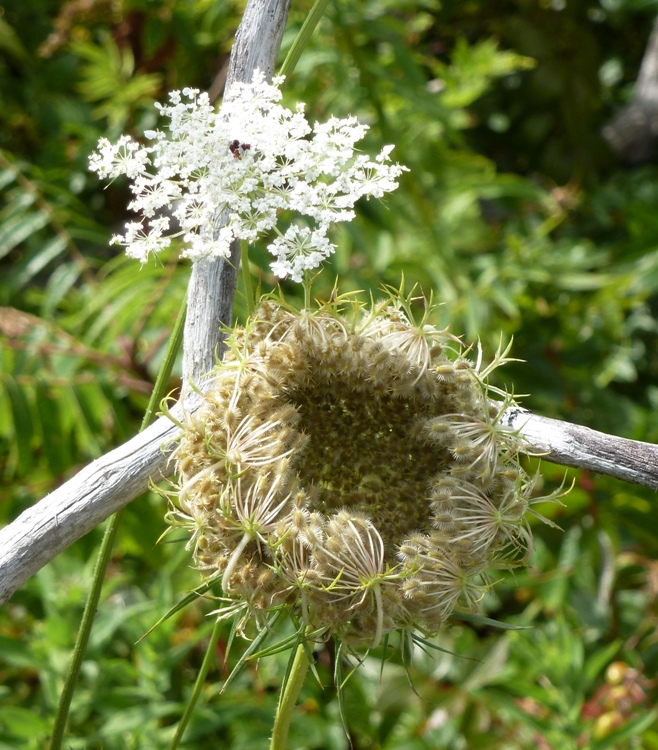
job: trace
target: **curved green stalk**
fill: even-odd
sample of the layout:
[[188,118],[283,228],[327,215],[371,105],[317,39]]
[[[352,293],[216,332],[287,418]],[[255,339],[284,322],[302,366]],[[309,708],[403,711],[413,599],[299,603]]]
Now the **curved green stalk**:
[[91,589],[88,596],[70,665],[59,701],[49,750],[57,750],[61,748],[72,699],[83,659],[85,654],[98,604],[107,567],[123,513],[123,508],[112,516],[104,534],[94,570]]
[[[122,509],[112,516],[103,536],[95,567],[90,591],[86,603],[72,658],[58,705],[49,750],[61,750],[65,730],[75,686],[78,680],[81,666],[87,647],[99,601],[103,583],[114,543],[120,524],[123,513]],[[165,358],[159,372],[139,431],[142,432],[154,419],[157,407],[165,396],[168,383],[183,336],[186,307],[185,300],[182,305],[170,337]]]
[[297,647],[293,663],[282,691],[276,714],[270,746],[270,750],[287,750],[287,741],[292,715],[309,667],[309,660],[307,654],[308,645],[303,640]]
[[178,352],[182,344],[187,305],[187,301],[185,298],[182,303],[172,330],[163,362],[156,379],[139,431],[143,431],[154,421],[156,410],[167,394],[168,385]]
[[183,715],[179,723],[174,737],[170,746],[170,750],[176,750],[193,713],[194,709],[199,698],[205,682],[221,632],[222,619],[218,618],[215,623],[207,649],[191,695],[188,701]]
[[317,25],[324,13],[329,0],[316,0],[311,10],[307,16],[284,61],[278,73],[287,77],[292,73]]

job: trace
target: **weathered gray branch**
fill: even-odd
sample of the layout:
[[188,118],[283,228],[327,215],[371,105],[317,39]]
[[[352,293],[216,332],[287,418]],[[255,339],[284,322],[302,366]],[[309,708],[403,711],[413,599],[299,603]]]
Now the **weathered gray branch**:
[[630,165],[640,164],[650,160],[655,153],[658,137],[658,17],[647,44],[636,83],[633,98],[603,129],[603,135],[622,163]]
[[501,423],[517,430],[526,439],[526,452],[541,456],[553,463],[590,470],[658,490],[658,445],[623,438],[602,433],[583,426],[536,415],[525,409],[513,406],[504,413]]
[[168,448],[180,431],[169,419],[163,417],[131,440],[88,465],[71,479],[20,515],[15,521],[0,530],[0,604],[8,599],[18,587],[61,552],[112,514],[147,490],[150,478],[157,482],[171,471],[166,465],[171,452]]

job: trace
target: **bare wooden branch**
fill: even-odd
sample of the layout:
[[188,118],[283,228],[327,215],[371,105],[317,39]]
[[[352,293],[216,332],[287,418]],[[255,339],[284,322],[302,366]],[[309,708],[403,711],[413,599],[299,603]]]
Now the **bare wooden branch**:
[[623,438],[602,433],[583,426],[536,415],[526,409],[511,407],[504,414],[501,423],[519,431],[526,441],[526,453],[542,456],[553,463],[590,470],[658,490],[658,445]]
[[655,153],[658,136],[658,18],[657,18],[645,50],[632,99],[603,129],[602,133],[622,163],[630,165],[640,164],[650,160]]
[[170,445],[180,431],[171,420],[163,417],[131,440],[88,465],[71,479],[20,515],[15,521],[0,530],[0,604],[8,599],[18,587],[66,548],[123,506],[146,491],[150,477],[157,481],[171,471],[167,466]]
[[235,82],[251,82],[254,70],[259,69],[270,79],[273,73],[290,7],[292,0],[251,0],[248,4],[237,34],[230,61],[227,82],[227,89]]
[[216,358],[222,359],[223,341],[222,326],[230,326],[240,258],[239,242],[233,242],[230,259],[216,258],[195,263],[192,269],[188,290],[188,308],[186,316],[184,335],[183,379],[185,394],[192,390],[192,383],[198,388],[202,388],[205,377],[215,366]]

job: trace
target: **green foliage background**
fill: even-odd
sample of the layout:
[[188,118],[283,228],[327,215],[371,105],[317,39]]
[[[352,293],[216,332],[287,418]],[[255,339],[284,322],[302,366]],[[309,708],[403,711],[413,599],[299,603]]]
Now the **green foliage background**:
[[[493,353],[501,335],[514,337],[514,355],[524,360],[499,375],[535,411],[640,440],[658,443],[658,162],[621,167],[599,133],[629,98],[658,4],[655,0],[469,0],[334,0],[285,90],[289,101],[305,100],[310,118],[355,114],[372,126],[365,149],[396,143],[394,157],[411,169],[385,203],[367,202],[339,238],[339,248],[317,291],[327,295],[338,273],[344,291],[416,283],[442,303],[441,322]],[[89,461],[136,432],[187,282],[189,267],[173,255],[140,268],[108,246],[109,236],[126,221],[127,185],[102,186],[86,169],[87,158],[100,136],[135,135],[156,123],[153,104],[173,88],[190,86],[219,93],[244,3],[225,0],[8,0],[0,12],[0,522],[6,523]],[[369,659],[344,687],[349,742],[341,725],[332,675],[334,655],[328,645],[317,657],[324,690],[309,679],[293,724],[290,747],[312,750],[460,748],[658,748],[658,682],[658,505],[654,492],[584,472],[568,472],[576,483],[563,509],[549,511],[565,532],[539,527],[532,567],[502,578],[485,604],[487,615],[532,628],[510,632],[455,623],[435,638],[442,651],[416,654],[408,675],[398,656]],[[67,747],[83,749],[168,748],[209,640],[211,602],[199,601],[139,640],[198,580],[182,544],[158,545],[165,509],[163,499],[151,493],[128,506],[73,706]],[[27,583],[0,612],[0,750],[45,748],[100,539],[99,529],[64,553]],[[245,646],[235,642],[223,666],[229,627],[183,747],[266,748],[287,655],[273,656],[247,668],[224,695],[221,684]],[[310,8],[309,0],[294,0],[281,61]],[[565,471],[544,463],[545,483],[560,485]]]

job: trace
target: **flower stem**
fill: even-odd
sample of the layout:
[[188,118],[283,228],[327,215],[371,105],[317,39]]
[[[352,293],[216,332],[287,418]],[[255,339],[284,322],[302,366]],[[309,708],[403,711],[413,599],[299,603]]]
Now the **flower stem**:
[[383,629],[383,606],[381,592],[381,587],[379,582],[376,582],[373,589],[377,611],[377,625],[375,634],[371,648],[376,648],[379,644],[381,640]]
[[242,239],[240,243],[241,255],[241,267],[244,291],[245,296],[247,303],[249,315],[251,315],[255,310],[256,304],[251,281],[251,276],[249,264],[248,247],[248,242]]
[[286,750],[289,730],[293,712],[307,673],[309,662],[307,655],[305,642],[301,642],[297,647],[295,657],[286,682],[282,688],[282,692],[276,714],[271,742],[269,750]]
[[201,694],[209,668],[215,655],[216,647],[221,633],[221,629],[223,622],[220,618],[215,623],[207,649],[191,695],[186,706],[185,711],[179,723],[174,737],[170,746],[170,750],[174,750],[178,747],[187,726],[192,716],[195,707]]
[[112,516],[105,530],[93,573],[92,585],[87,598],[72,657],[59,701],[50,743],[49,750],[60,750],[62,745],[72,699],[88,644],[100,597],[105,575],[110,558],[114,542],[119,528],[124,509],[122,508]]
[[304,310],[311,310],[311,291],[312,279],[310,271],[306,270],[304,273],[303,281],[304,297]]
[[325,12],[329,0],[316,0],[311,10],[307,16],[301,29],[294,41],[277,75],[282,75],[289,77],[294,69],[315,28]]

